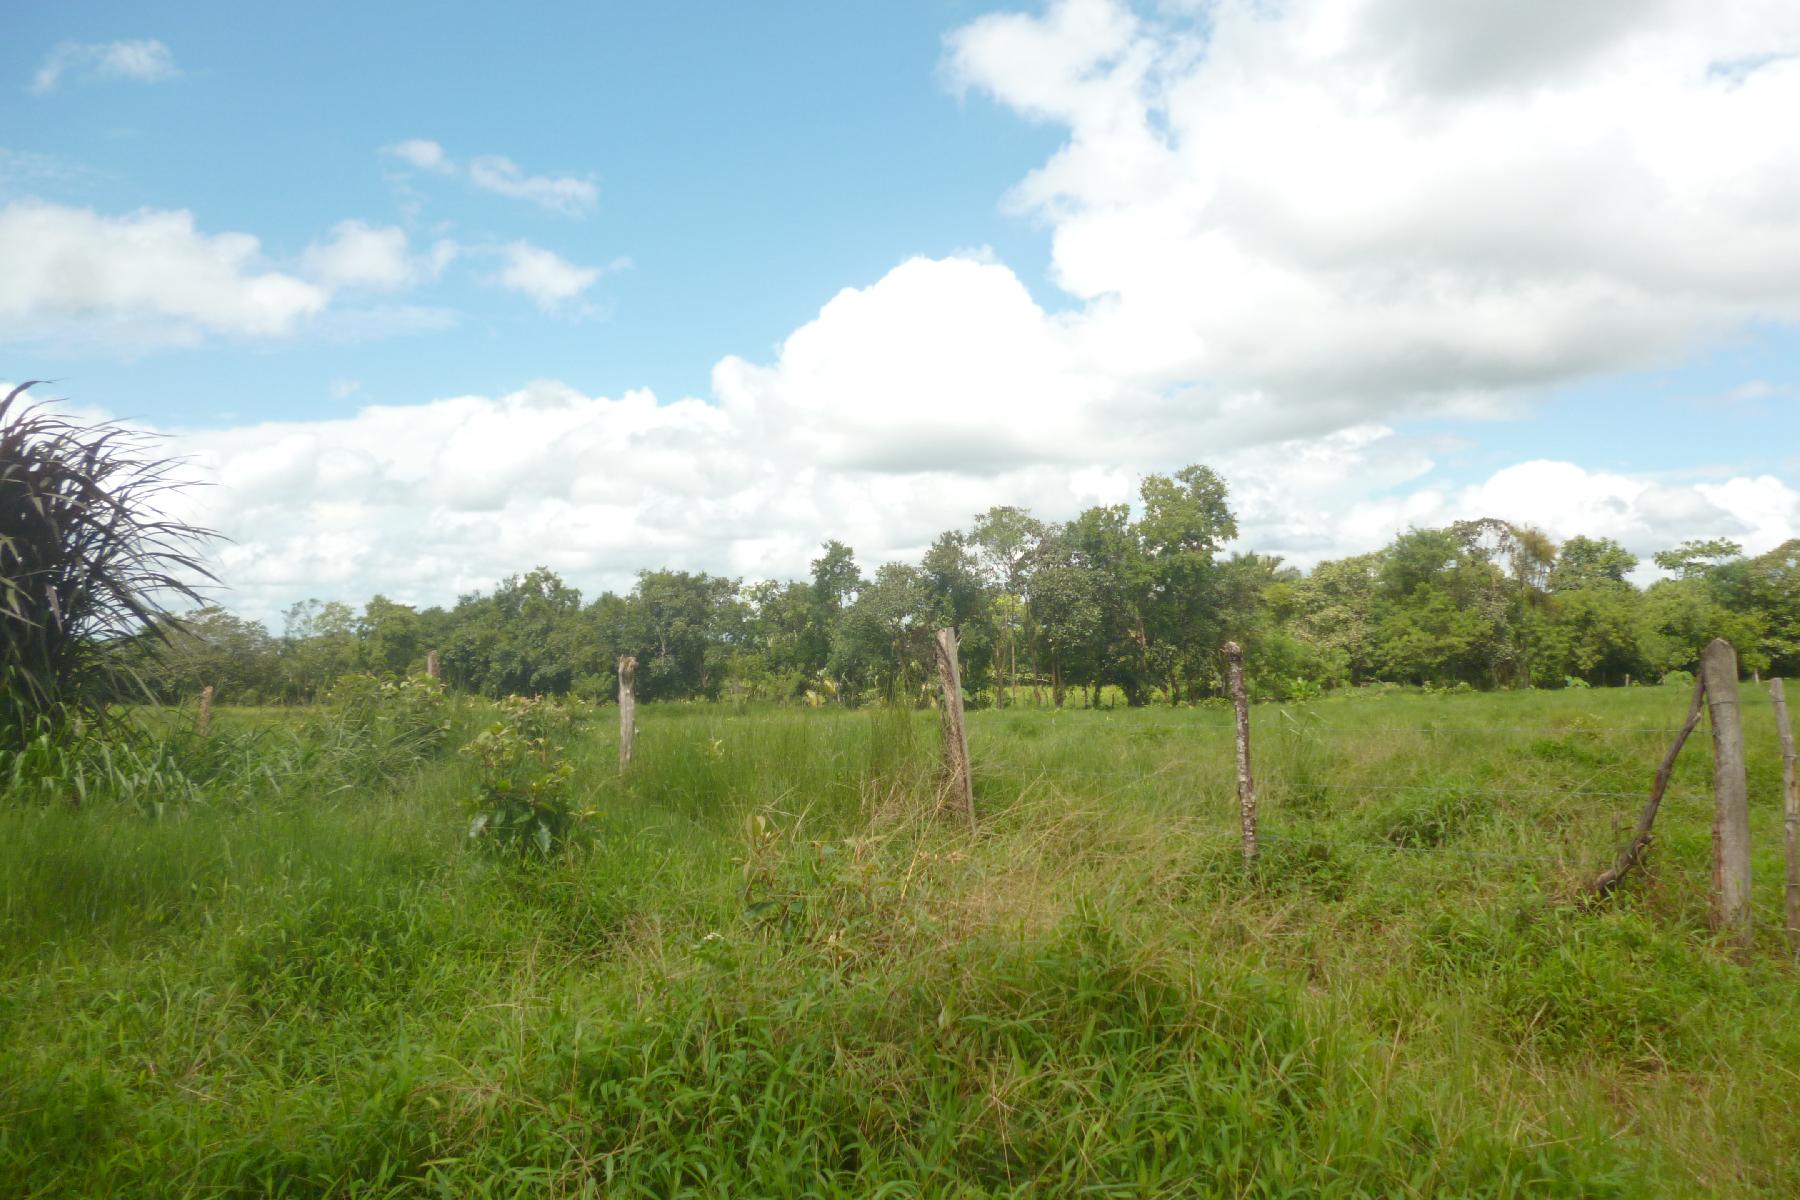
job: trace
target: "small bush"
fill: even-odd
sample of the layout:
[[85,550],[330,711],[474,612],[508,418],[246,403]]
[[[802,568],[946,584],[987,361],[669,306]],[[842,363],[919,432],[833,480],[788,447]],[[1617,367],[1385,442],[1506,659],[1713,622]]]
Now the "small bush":
[[547,858],[574,833],[583,815],[574,809],[569,796],[569,783],[574,768],[545,736],[531,736],[516,724],[503,720],[493,723],[463,749],[479,764],[482,772],[468,834],[471,839],[502,850]]
[[410,751],[423,754],[441,747],[449,735],[448,707],[442,682],[424,674],[400,679],[384,679],[361,673],[340,677],[329,695],[329,702],[345,725],[371,734],[377,741],[398,751]]

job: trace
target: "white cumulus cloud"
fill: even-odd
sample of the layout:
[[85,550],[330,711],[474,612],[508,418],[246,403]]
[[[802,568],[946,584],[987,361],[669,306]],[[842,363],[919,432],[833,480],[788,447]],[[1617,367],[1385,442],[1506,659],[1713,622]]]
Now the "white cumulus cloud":
[[591,180],[570,176],[527,175],[511,160],[501,155],[483,155],[471,160],[468,171],[469,179],[478,188],[507,197],[527,200],[549,210],[572,216],[582,215],[593,210],[597,203],[598,188]]
[[[1055,297],[1035,297],[1011,269],[983,253],[908,260],[880,279],[843,290],[764,359],[727,356],[713,368],[713,401],[591,397],[556,382],[405,407],[370,407],[343,421],[278,423],[180,436],[219,486],[195,494],[236,542],[222,564],[247,610],[265,612],[307,593],[436,601],[543,561],[586,588],[627,586],[636,568],[663,564],[753,576],[802,574],[822,537],[844,537],[867,563],[918,554],[934,534],[995,503],[1025,503],[1050,519],[1130,498],[1142,473],[1207,461],[1232,482],[1247,546],[1302,564],[1380,546],[1407,527],[1486,515],[1620,540],[1641,555],[1691,537],[1730,536],[1755,552],[1800,533],[1797,480],[1741,471],[1698,482],[1588,466],[1565,450],[1469,480],[1441,466],[1452,446],[1407,427],[1417,414],[1497,414],[1569,382],[1676,360],[1754,327],[1800,321],[1800,165],[1789,114],[1800,111],[1800,7],[1783,0],[1483,4],[1475,0],[1235,0],[1160,6],[1148,17],[1110,0],[1062,0],[1039,14],[987,16],[951,34],[944,63],[953,84],[1063,132],[1062,146],[1014,187],[1007,203],[1048,230]],[[598,193],[586,179],[532,175],[494,155],[459,166],[434,142],[395,146],[398,159],[565,212],[591,211]],[[576,310],[602,272],[523,241],[468,252],[499,255],[492,281],[555,313]],[[378,229],[330,237],[364,287],[419,256]],[[35,313],[63,271],[24,272]],[[252,238],[227,278],[260,279]],[[279,275],[294,287],[324,303],[325,285]],[[104,256],[84,269],[100,279],[116,270]]]
[[562,310],[596,282],[603,272],[603,268],[579,266],[546,249],[521,241],[516,241],[499,248],[503,263],[491,281],[499,286],[528,296],[542,311],[554,313]]
[[406,232],[398,227],[374,227],[362,221],[353,219],[339,222],[324,240],[311,244],[302,257],[303,266],[315,278],[331,288],[357,287],[378,290],[396,290],[438,275],[458,253],[458,246],[448,239],[439,239],[425,255],[413,255]]
[[77,75],[152,83],[177,78],[180,72],[168,47],[156,38],[93,43],[63,42],[55,46],[33,77],[29,89],[36,94],[45,94],[55,89],[65,75]]
[[0,342],[62,336],[144,345],[193,343],[210,334],[251,337],[287,334],[327,305],[330,293],[324,287],[270,267],[263,258],[258,239],[245,233],[206,234],[197,229],[190,212],[145,210],[115,218],[84,209],[27,201],[0,207],[0,261],[6,262],[6,285],[0,289]]
[[1015,187],[1010,203],[1050,227],[1053,279],[1083,305],[1059,332],[1083,358],[1121,381],[1250,398],[1295,430],[1332,428],[1359,417],[1468,406],[1582,376],[1667,362],[1752,322],[1800,319],[1800,167],[1786,114],[1800,109],[1800,8],[1781,0],[1752,0],[1725,7],[1689,0],[1643,4],[1486,4],[1437,0],[1218,0],[1187,22],[1171,6],[1154,22],[1111,0],[1064,0],[1041,15],[984,16],[947,39],[947,67],[953,82],[1068,132],[1065,145]]
[[1486,515],[1536,524],[1560,539],[1578,533],[1615,537],[1642,556],[1692,537],[1733,536],[1754,554],[1800,532],[1800,487],[1768,475],[1679,484],[1556,461],[1522,462],[1466,486],[1442,483],[1435,460],[1445,445],[1376,424],[1217,453],[1178,436],[1128,462],[1046,462],[1027,456],[1005,467],[917,463],[874,466],[823,462],[800,414],[779,399],[723,406],[692,399],[661,405],[647,392],[591,397],[557,382],[538,382],[505,396],[462,395],[419,405],[368,407],[340,420],[279,422],[177,435],[174,445],[212,485],[184,495],[189,514],[234,538],[219,554],[229,604],[266,617],[298,598],[313,595],[359,601],[378,591],[412,603],[440,603],[542,562],[587,590],[628,588],[637,569],[666,565],[754,578],[803,576],[821,541],[834,536],[853,544],[864,565],[917,556],[945,528],[967,528],[972,515],[994,504],[1023,503],[1045,518],[1066,519],[1087,506],[1132,500],[1142,473],[1208,460],[1230,481],[1246,548],[1275,553],[1300,566],[1378,547],[1406,528]]
[[593,212],[598,202],[598,185],[590,178],[573,175],[530,175],[511,158],[497,154],[477,155],[465,167],[451,158],[441,144],[431,139],[411,138],[383,147],[381,152],[419,170],[448,176],[463,175],[477,189],[514,199],[521,199],[566,216],[579,217]]
[[384,148],[384,153],[399,159],[418,169],[450,175],[456,171],[456,166],[447,156],[443,148],[438,142],[427,139],[407,139]]

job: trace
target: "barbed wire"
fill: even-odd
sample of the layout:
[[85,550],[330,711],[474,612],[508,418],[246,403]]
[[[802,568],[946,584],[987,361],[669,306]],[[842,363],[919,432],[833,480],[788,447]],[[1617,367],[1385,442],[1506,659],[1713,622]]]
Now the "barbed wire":
[[1460,857],[1481,858],[1512,863],[1565,864],[1571,860],[1568,854],[1533,854],[1444,845],[1413,845],[1387,840],[1338,838],[1288,833],[1267,833],[1258,829],[1257,842],[1324,844],[1354,848],[1426,855],[1452,855]]
[[[1457,735],[1482,735],[1500,733],[1546,736],[1621,734],[1648,735],[1671,735],[1680,732],[1680,727],[1627,727],[1609,726],[1599,727],[1577,726],[1553,727],[1521,726],[1394,726],[1388,725],[1363,727],[1337,724],[1320,721],[1296,721],[1289,722],[1297,728],[1309,732],[1324,732],[1376,736],[1385,733],[1407,733]],[[1235,733],[1235,724],[1203,724],[1148,726],[1183,732]],[[1273,718],[1265,718],[1260,724],[1266,724]],[[1253,733],[1259,723],[1252,721]]]
[[[1301,790],[1317,790],[1352,794],[1366,792],[1416,792],[1444,794],[1642,799],[1648,790],[1624,790],[1550,786],[1523,788],[1468,785],[1325,783],[1265,777],[1264,782],[1271,785],[1284,785]],[[1124,772],[1005,763],[977,762],[973,765],[975,776],[1031,776],[1041,779],[1097,779],[1126,785],[1148,781],[1191,783],[1199,764],[1178,764],[1170,768],[1144,772]]]

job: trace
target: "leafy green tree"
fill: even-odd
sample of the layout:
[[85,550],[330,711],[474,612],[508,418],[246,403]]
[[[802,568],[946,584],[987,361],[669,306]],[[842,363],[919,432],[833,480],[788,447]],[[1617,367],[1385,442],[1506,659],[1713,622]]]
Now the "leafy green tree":
[[1161,679],[1170,703],[1175,703],[1185,691],[1191,697],[1217,674],[1217,655],[1227,623],[1216,556],[1222,545],[1238,536],[1235,515],[1229,507],[1226,484],[1211,468],[1192,464],[1171,476],[1147,475],[1139,489],[1144,511],[1136,527],[1144,564],[1139,602],[1144,619],[1144,666]]
[[1800,673],[1800,539],[1791,539],[1748,562],[1747,600],[1760,616],[1763,630],[1761,648],[1768,661],[1768,671],[1788,678]]
[[1502,681],[1499,670],[1510,656],[1511,647],[1504,624],[1508,607],[1503,575],[1484,555],[1472,549],[1464,533],[1451,529],[1413,529],[1399,536],[1383,555],[1377,603],[1373,613],[1369,652],[1375,677],[1413,683],[1453,680],[1490,685]]
[[137,664],[141,676],[157,697],[166,702],[192,701],[205,687],[212,686],[219,703],[258,703],[282,698],[283,676],[278,644],[261,623],[245,619],[218,607],[205,607],[184,615],[164,628],[166,641],[158,654]]
[[292,604],[284,613],[284,630],[281,642],[284,698],[290,701],[310,701],[316,699],[341,676],[358,670],[360,666],[354,610],[345,602],[310,599]]
[[933,598],[932,619],[936,626],[957,629],[965,690],[978,694],[988,687],[997,653],[997,635],[993,619],[993,605],[971,537],[959,531],[946,531],[935,540],[923,557],[921,568]]
[[1759,613],[1735,610],[1722,603],[1710,578],[1691,574],[1681,578],[1660,581],[1649,588],[1642,599],[1647,629],[1647,666],[1657,675],[1674,670],[1695,670],[1704,647],[1713,639],[1721,637],[1732,643],[1738,652],[1740,667],[1746,671],[1766,669],[1769,661],[1761,649],[1763,626]]
[[1071,669],[1077,680],[1094,677],[1097,666],[1089,657],[1103,625],[1101,581],[1096,574],[1067,559],[1044,563],[1032,574],[1030,599],[1035,631],[1049,675],[1053,705],[1063,708]]
[[823,553],[811,562],[811,604],[808,623],[803,638],[804,668],[808,678],[818,678],[827,671],[842,614],[863,586],[863,580],[851,547],[832,539],[822,545]]
[[422,636],[422,623],[418,613],[410,606],[397,603],[377,594],[368,601],[355,625],[362,669],[377,674],[405,675],[422,666],[426,651]]
[[806,643],[813,609],[811,588],[804,583],[767,580],[750,585],[741,593],[744,610],[741,642],[732,652],[726,667],[732,695],[748,699],[792,699],[802,694],[810,677]]
[[1609,581],[1558,593],[1556,598],[1555,621],[1548,623],[1536,646],[1538,675],[1545,678],[1578,677],[1591,684],[1620,684],[1629,675],[1641,680],[1660,674],[1651,664],[1650,637],[1640,595],[1628,586]]
[[1046,526],[1022,507],[998,505],[977,516],[966,543],[974,552],[983,592],[988,599],[987,614],[993,630],[993,668],[996,706],[1007,704],[1019,673],[1018,652],[1029,628],[1029,578],[1039,546],[1046,533]]
[[580,592],[547,567],[539,567],[525,574],[507,577],[490,596],[474,593],[463,597],[452,612],[452,628],[441,656],[446,679],[456,686],[491,696],[565,695],[576,679],[607,668],[604,652],[584,612]]
[[1062,539],[1067,542],[1072,560],[1093,576],[1100,610],[1100,624],[1079,658],[1093,665],[1085,681],[1090,690],[1090,705],[1097,705],[1101,687],[1112,684],[1122,690],[1130,706],[1146,704],[1157,677],[1147,617],[1155,586],[1152,570],[1131,518],[1128,504],[1086,509],[1062,529]]
[[1372,629],[1383,572],[1383,554],[1378,552],[1319,563],[1310,574],[1292,585],[1292,629],[1296,637],[1314,648],[1322,661],[1332,664],[1331,678],[1342,677],[1355,684],[1376,677],[1371,658]]
[[1683,579],[1706,578],[1715,574],[1719,569],[1742,555],[1742,545],[1727,539],[1689,540],[1674,549],[1658,552],[1652,556],[1656,565]]
[[876,691],[888,704],[900,699],[913,700],[927,677],[932,654],[934,598],[927,576],[917,567],[890,562],[879,568],[873,581],[864,586],[844,614],[832,655],[832,673],[851,686],[852,696],[865,690]]
[[624,651],[637,655],[640,694],[646,701],[694,696],[716,699],[725,682],[727,661],[734,649],[744,643],[747,612],[737,598],[738,581],[703,573],[663,570],[641,572],[623,611],[623,622],[615,635]]
[[1569,539],[1561,546],[1549,575],[1549,588],[1558,593],[1602,586],[1628,588],[1627,575],[1638,566],[1639,560],[1612,539],[1576,536]]

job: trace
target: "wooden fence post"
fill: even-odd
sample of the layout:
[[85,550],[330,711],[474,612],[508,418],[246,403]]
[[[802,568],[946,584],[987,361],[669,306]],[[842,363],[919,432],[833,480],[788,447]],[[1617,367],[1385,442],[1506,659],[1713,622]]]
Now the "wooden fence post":
[[937,666],[942,697],[943,783],[946,796],[953,796],[973,830],[976,822],[970,758],[964,716],[957,637],[953,627],[937,630],[935,641]]
[[1796,957],[1800,957],[1800,772],[1797,768],[1796,746],[1785,701],[1783,680],[1775,678],[1770,681],[1769,686],[1783,759],[1784,824],[1785,832],[1785,918],[1790,950]]
[[1249,709],[1243,678],[1241,646],[1234,641],[1228,641],[1223,647],[1228,673],[1228,682],[1236,716],[1236,763],[1243,857],[1247,865],[1253,864],[1257,854],[1257,805],[1251,763]]
[[426,674],[433,679],[441,679],[441,671],[438,651],[434,649],[428,652],[426,663]]
[[1737,655],[1725,639],[1715,639],[1705,648],[1701,662],[1712,733],[1714,754],[1713,773],[1714,793],[1712,919],[1713,929],[1726,932],[1747,951],[1751,937],[1750,870],[1747,790],[1741,713],[1738,698]]
[[208,685],[203,688],[200,694],[196,724],[196,733],[203,738],[209,736],[214,696],[214,686]]
[[635,695],[634,686],[637,661],[634,656],[626,655],[618,658],[620,725],[619,766],[621,773],[629,769],[633,757],[635,733]]

